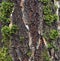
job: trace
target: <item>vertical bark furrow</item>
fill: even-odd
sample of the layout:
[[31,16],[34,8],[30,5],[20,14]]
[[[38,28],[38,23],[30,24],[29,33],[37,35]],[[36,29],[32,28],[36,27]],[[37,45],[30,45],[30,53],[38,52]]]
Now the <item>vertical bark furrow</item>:
[[[38,10],[39,8],[38,8],[38,1],[35,0],[27,0],[25,1],[25,7],[24,7],[25,9],[24,9],[26,13],[26,16],[27,18],[26,19],[28,21],[28,26],[29,26],[29,34],[30,34],[30,37],[29,36],[30,40],[29,40],[29,43],[32,43],[30,44],[30,48],[32,52],[31,57],[29,58],[29,61],[41,61],[39,59],[40,58],[39,54],[36,55],[36,53],[35,53],[37,49],[36,48],[37,48],[37,45],[38,43],[37,42],[39,42],[38,26],[39,27],[39,23],[41,22],[39,21],[39,10]],[[41,52],[40,50],[37,51]],[[41,30],[39,29],[39,31]],[[38,57],[36,58],[36,57]],[[36,60],[37,59],[37,60]]]
[[[13,1],[11,0],[12,2],[14,2],[15,6],[14,6],[14,12],[12,13],[12,26],[14,24],[18,26],[19,30],[17,31],[17,34],[14,34],[11,36],[12,38],[11,41],[12,41],[12,47],[13,47],[11,51],[13,54],[12,55],[14,59],[17,59],[15,61],[24,61],[23,57],[24,57],[24,53],[26,55],[27,52],[27,49],[28,49],[28,34],[27,34],[27,30],[25,26],[22,18],[22,6],[21,6],[22,1],[21,0],[13,0]],[[15,48],[16,57],[14,56],[14,51],[13,48]],[[29,59],[26,56],[25,59]],[[23,40],[21,38],[23,38]],[[16,58],[17,57],[17,58]],[[18,60],[17,60],[18,59]],[[22,59],[23,59],[23,60]]]
[[[25,10],[28,15],[29,20],[28,21],[29,28],[32,39],[32,45],[34,45],[36,47],[35,45],[37,45],[38,37],[38,29],[39,19],[38,18],[39,16],[37,8],[38,10],[38,2],[34,1],[36,0],[31,1],[33,0],[30,1],[30,0],[26,1],[25,2]],[[27,10],[26,11],[26,9],[27,9]]]

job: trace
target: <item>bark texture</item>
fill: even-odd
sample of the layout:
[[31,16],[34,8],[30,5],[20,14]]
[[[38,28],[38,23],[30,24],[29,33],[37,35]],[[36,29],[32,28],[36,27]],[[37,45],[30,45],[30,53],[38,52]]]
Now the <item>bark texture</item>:
[[[58,23],[55,22],[53,23],[51,27],[50,25],[50,27],[46,25],[46,23],[42,20],[44,20],[43,17],[44,19],[43,10],[43,5],[44,7],[43,3],[39,2],[37,1],[39,0],[9,0],[14,3],[14,9],[12,13],[11,19],[11,23],[9,24],[13,25],[14,24],[18,26],[19,30],[15,34],[11,35],[11,42],[10,49],[10,53],[12,57],[13,61],[46,61],[43,54],[47,54],[51,59],[50,61],[60,61],[60,57],[59,53],[60,55],[60,50],[56,51],[54,51],[54,48],[50,49],[47,49],[47,42],[45,38],[43,37],[43,33],[45,33],[46,31],[47,37],[49,32],[51,29],[57,29],[57,25],[54,25]],[[58,50],[60,48],[59,44],[60,46],[60,41],[59,43],[60,38],[59,36],[58,41],[57,39],[55,40],[57,41],[52,43],[58,47]],[[55,1],[51,0],[51,3],[53,3],[52,5],[54,5],[54,2]],[[0,32],[0,41],[1,39],[1,30]],[[48,40],[48,42],[51,42],[51,40]],[[53,15],[55,12],[54,10],[54,12]],[[53,6],[52,7],[53,10]]]
[[[11,53],[13,58],[13,61],[24,61],[24,60],[28,61],[28,57],[26,53],[27,53],[28,49],[28,37],[27,30],[24,24],[22,17],[22,6],[20,6],[20,5],[22,1],[20,0],[16,1],[18,0],[15,1],[15,0],[13,0],[14,4],[15,2],[14,11],[12,14],[12,24],[14,24],[18,26],[19,30],[18,29],[17,34],[13,34],[12,37],[11,41],[12,41]],[[23,39],[24,40],[21,39],[22,37]],[[15,51],[15,52],[14,53],[14,51]]]

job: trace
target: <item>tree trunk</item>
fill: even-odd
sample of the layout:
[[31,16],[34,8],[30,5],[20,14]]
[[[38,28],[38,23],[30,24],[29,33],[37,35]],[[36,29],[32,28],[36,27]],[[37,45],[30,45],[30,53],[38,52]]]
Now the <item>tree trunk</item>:
[[[12,42],[11,46],[10,53],[12,57],[13,61],[47,61],[45,60],[44,60],[43,53],[46,51],[48,55],[48,53],[50,51],[48,51],[44,50],[48,48],[45,47],[47,47],[47,43],[45,43],[46,41],[42,35],[44,34],[42,33],[47,31],[45,30],[48,29],[49,31],[47,32],[51,31],[49,30],[56,27],[55,26],[54,24],[51,28],[49,27],[44,23],[43,22],[43,4],[42,3],[37,1],[38,0],[12,0],[10,1],[14,2],[15,6],[14,4],[14,10],[12,14],[12,20],[11,21],[13,26],[13,24],[17,25],[19,29],[15,35],[14,33],[11,37],[11,42]],[[50,50],[51,54],[52,55],[54,55],[54,60],[57,61],[55,60],[55,56],[54,53],[55,55],[54,49],[52,49]],[[30,56],[28,56],[28,51],[30,54]],[[51,58],[52,56],[49,55]]]

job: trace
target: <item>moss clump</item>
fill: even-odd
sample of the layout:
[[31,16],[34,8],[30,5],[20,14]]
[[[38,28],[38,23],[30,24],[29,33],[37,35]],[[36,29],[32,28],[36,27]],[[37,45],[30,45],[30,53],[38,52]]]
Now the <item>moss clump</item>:
[[2,27],[1,31],[3,36],[6,37],[10,36],[10,28],[7,26],[3,26],[5,27]]
[[54,30],[51,30],[49,34],[49,38],[53,40],[57,38],[58,36],[58,31],[53,29]]
[[53,22],[57,21],[57,15],[53,14],[55,15],[46,15],[44,16],[44,20],[47,25],[51,26]]
[[4,38],[5,39],[11,38],[10,37],[10,36],[17,33],[18,29],[17,25],[13,24],[11,28],[8,26],[6,26],[2,27],[1,31]]
[[44,6],[43,9],[43,14],[45,15],[52,14],[52,10],[51,10],[50,6],[46,5],[48,6]]
[[13,35],[11,34],[16,34],[16,33],[19,29],[17,25],[13,24],[10,30],[10,34]]
[[2,2],[2,4],[0,8],[0,21],[4,24],[6,24],[10,22],[10,18],[9,20],[10,15],[12,12],[12,11],[14,4],[10,2]]
[[42,4],[46,4],[50,1],[48,0],[39,0],[37,1],[44,3]]
[[0,61],[12,61],[12,59],[8,53],[8,49],[5,47],[1,48],[0,49]]

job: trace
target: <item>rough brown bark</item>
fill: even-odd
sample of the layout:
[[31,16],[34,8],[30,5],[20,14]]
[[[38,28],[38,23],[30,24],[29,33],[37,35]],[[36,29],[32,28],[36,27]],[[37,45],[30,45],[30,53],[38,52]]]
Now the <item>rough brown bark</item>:
[[[14,6],[14,12],[12,13],[12,24],[14,24],[18,26],[19,30],[17,31],[17,34],[15,34],[11,36],[12,38],[11,41],[12,41],[11,54],[12,54],[12,57],[14,61],[24,61],[24,60],[27,60],[28,61],[27,59],[28,59],[28,57],[26,57],[27,55],[26,54],[28,49],[28,34],[27,34],[27,30],[25,26],[22,18],[22,6],[19,5],[21,4],[21,0],[13,0],[14,3],[15,3],[15,6]],[[23,41],[20,39],[20,37],[23,37],[24,39]],[[20,41],[22,41],[22,43]],[[24,57],[25,56],[25,57]]]
[[[42,31],[43,26],[41,26],[42,25],[42,22],[43,22],[42,15],[41,14],[42,14],[42,9],[41,9],[42,7],[40,6],[42,4],[38,3],[38,1],[35,0],[26,0],[25,3],[24,7],[25,7],[25,12],[26,12],[26,15],[28,18],[25,19],[28,21],[29,31],[30,32],[30,35],[32,42],[31,46],[30,46],[31,48],[30,48],[32,52],[32,55],[30,61],[34,60],[33,61],[43,61],[43,58],[41,53],[42,53],[44,48],[43,47],[44,45],[43,44],[44,43],[43,40],[38,39],[40,38],[40,36],[42,34],[43,31]],[[40,47],[38,47],[38,49],[37,49],[37,46],[39,44]],[[41,43],[41,45],[39,44],[39,42],[43,42],[43,43]],[[41,10],[41,13],[40,13]],[[39,9],[37,10],[37,9]],[[40,28],[40,27],[42,27]],[[40,7],[40,8],[39,7]],[[41,34],[40,33],[41,33]],[[40,35],[39,35],[40,34]]]

